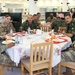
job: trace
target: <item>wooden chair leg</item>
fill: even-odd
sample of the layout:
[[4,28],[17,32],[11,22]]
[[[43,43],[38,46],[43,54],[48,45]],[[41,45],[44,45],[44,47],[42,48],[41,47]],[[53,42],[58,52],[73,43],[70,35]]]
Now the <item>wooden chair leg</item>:
[[59,62],[58,67],[58,75],[62,74],[61,73],[61,66]]
[[21,65],[21,75],[26,75],[24,72],[24,68],[22,64]]
[[0,75],[4,75],[3,70],[3,66],[0,66]]
[[30,72],[29,75],[33,75],[33,72]]
[[49,75],[52,75],[52,68],[49,68]]
[[75,72],[72,74],[75,75]]

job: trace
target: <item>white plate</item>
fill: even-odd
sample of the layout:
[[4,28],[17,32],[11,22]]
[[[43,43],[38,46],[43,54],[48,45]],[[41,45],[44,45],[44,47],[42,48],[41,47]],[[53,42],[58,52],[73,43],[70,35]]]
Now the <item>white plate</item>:
[[15,43],[15,41],[9,40],[5,41],[3,41],[2,44],[8,44],[12,42]]

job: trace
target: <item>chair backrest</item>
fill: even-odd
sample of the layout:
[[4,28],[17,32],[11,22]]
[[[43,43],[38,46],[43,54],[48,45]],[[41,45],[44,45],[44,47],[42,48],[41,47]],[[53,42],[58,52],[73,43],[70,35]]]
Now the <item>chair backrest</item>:
[[66,30],[66,27],[59,27],[59,29],[58,29],[61,33],[66,32],[67,28]]
[[50,42],[41,43],[35,44],[31,44],[31,47],[30,54],[31,52],[30,57],[30,65],[32,69],[34,65],[39,65],[40,64],[47,63],[48,61],[48,66],[52,67],[52,60],[53,46],[53,42],[52,41]]
[[40,25],[40,29],[45,32],[49,32],[51,28],[51,26],[45,25]]

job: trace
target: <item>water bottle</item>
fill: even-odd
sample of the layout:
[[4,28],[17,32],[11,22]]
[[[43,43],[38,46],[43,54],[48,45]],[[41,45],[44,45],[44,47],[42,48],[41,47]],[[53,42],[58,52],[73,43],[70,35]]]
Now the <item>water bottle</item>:
[[23,37],[21,33],[20,35],[20,39],[19,43],[22,44],[23,42]]
[[54,34],[54,29],[52,29],[52,34]]
[[12,27],[10,30],[10,33],[12,36],[13,32]]
[[28,28],[28,34],[30,34],[30,30],[31,30],[29,26]]
[[15,37],[15,43],[18,44],[19,44],[19,38],[17,34]]

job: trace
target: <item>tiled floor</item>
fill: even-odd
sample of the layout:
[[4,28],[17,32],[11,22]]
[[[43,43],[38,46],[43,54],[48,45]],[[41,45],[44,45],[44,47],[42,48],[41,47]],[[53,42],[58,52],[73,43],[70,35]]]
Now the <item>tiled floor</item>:
[[11,69],[8,71],[5,69],[4,70],[4,75],[21,75],[20,69],[18,68],[14,68],[13,71],[13,73]]
[[[4,75],[21,75],[21,72],[19,68],[14,68],[12,72],[11,68],[8,72],[5,68],[4,71]],[[27,72],[26,75],[29,75]],[[42,74],[40,75],[44,75],[46,74]]]
[[[12,70],[11,67],[9,71],[8,72],[5,68],[4,71],[4,75],[21,75],[21,73],[20,68],[13,68],[13,72]],[[53,74],[51,75],[57,75],[57,74],[53,69]],[[30,75],[28,73],[25,75]],[[44,75],[46,74],[42,74],[40,75]],[[46,71],[48,71],[47,69]]]

